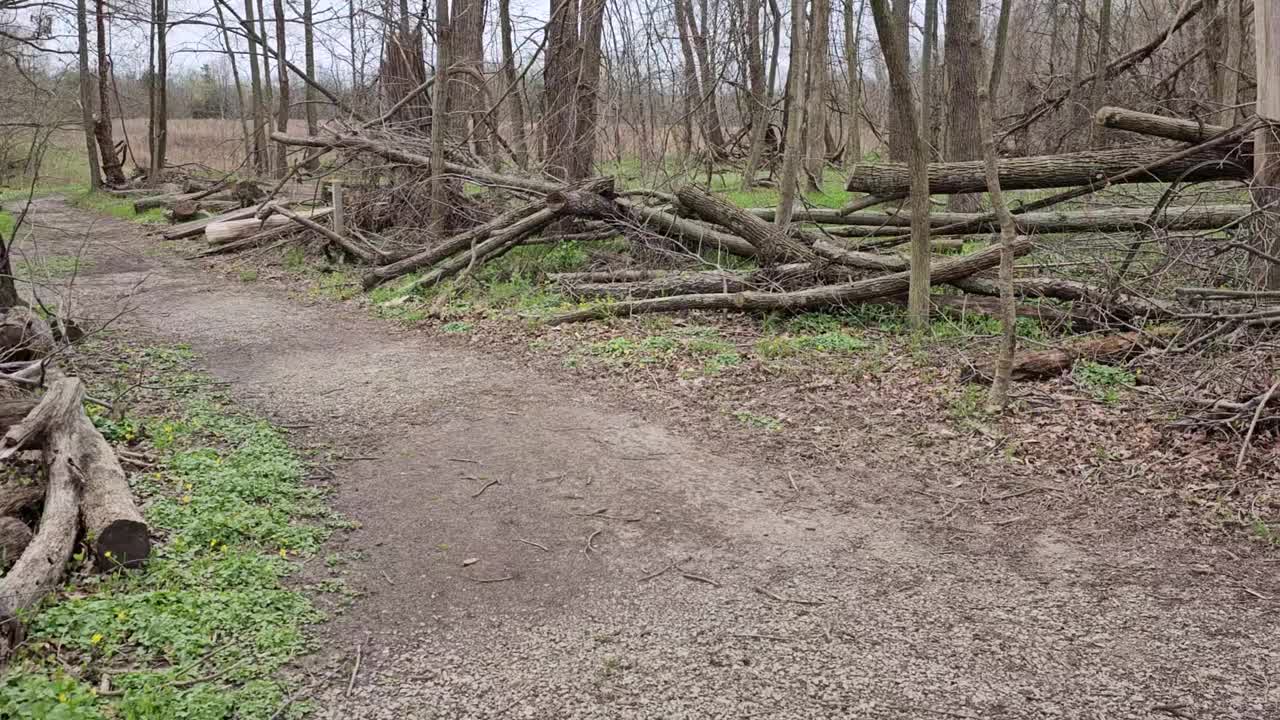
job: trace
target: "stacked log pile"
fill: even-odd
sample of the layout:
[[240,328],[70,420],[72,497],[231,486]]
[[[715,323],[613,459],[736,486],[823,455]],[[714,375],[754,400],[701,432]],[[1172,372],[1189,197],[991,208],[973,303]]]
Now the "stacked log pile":
[[5,310],[0,329],[0,462],[35,464],[37,456],[43,469],[29,485],[10,480],[0,485],[0,565],[7,571],[0,580],[0,666],[22,637],[21,612],[35,605],[61,582],[65,568],[78,544],[86,546],[94,568],[104,571],[138,567],[150,554],[149,530],[131,494],[127,480],[114,452],[84,410],[85,390],[79,378],[62,376],[49,361],[60,349],[49,326],[31,310],[19,306]]

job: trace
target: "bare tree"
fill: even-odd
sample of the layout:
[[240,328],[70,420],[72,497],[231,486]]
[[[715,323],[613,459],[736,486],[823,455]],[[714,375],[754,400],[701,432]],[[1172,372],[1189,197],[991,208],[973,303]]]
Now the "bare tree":
[[86,144],[89,169],[90,188],[96,190],[102,185],[94,132],[92,79],[89,66],[89,43],[86,0],[77,0],[77,23],[79,76],[79,91],[83,128]]
[[831,5],[830,0],[811,0],[811,27],[809,35],[807,107],[805,114],[806,137],[805,142],[805,170],[807,183],[813,190],[820,190],[826,161],[826,108]]
[[98,109],[94,120],[96,137],[101,160],[101,168],[106,184],[120,186],[126,182],[123,172],[121,159],[117,156],[113,135],[110,95],[109,91],[111,74],[109,63],[106,28],[106,0],[97,0],[95,10],[97,57]]
[[911,141],[910,148],[911,248],[910,281],[908,295],[908,311],[912,327],[918,331],[927,327],[930,311],[929,293],[930,271],[930,207],[928,165],[929,158],[912,95],[909,65],[906,44],[902,41],[906,33],[886,4],[886,0],[870,0],[872,12],[889,76],[894,110],[904,134]]
[[[981,56],[974,56],[974,38],[981,38],[979,0],[948,0],[945,23],[945,61],[948,87],[946,157],[948,161],[974,160],[979,157],[984,139],[978,127],[978,90]],[[949,208],[954,211],[975,212],[979,205],[979,196],[972,194],[957,194],[949,197]],[[980,43],[976,48],[981,51]]]
[[846,143],[844,153],[845,166],[849,167],[860,161],[863,153],[861,139],[862,127],[861,123],[862,101],[862,75],[860,61],[860,45],[863,17],[866,0],[860,0],[855,12],[853,0],[843,0],[844,18],[844,53],[848,76],[847,92],[849,113],[846,129]]
[[[277,62],[279,93],[279,103],[277,113],[277,130],[285,134],[288,129],[290,110],[290,92],[287,66],[284,60],[287,56],[286,35],[286,20],[284,12],[283,0],[274,0]],[[283,178],[287,171],[287,146],[282,143],[277,143],[277,160],[275,166],[276,176]]]
[[[980,89],[979,112],[987,185],[992,207],[999,223],[1001,249],[999,270],[1001,339],[987,403],[988,411],[1001,412],[1007,404],[1016,344],[1016,315],[1013,278],[1014,248],[1017,231],[1014,219],[1006,206],[1001,187],[991,114],[992,96],[1003,70],[1005,44],[998,41],[993,55],[989,82]],[[1011,0],[1002,0],[997,29],[997,38],[1007,35]],[[980,40],[976,33],[970,37],[971,53],[978,56],[981,52]]]
[[[766,86],[760,19],[762,0],[747,0],[743,12],[744,18],[743,53],[745,54],[749,87],[749,121],[751,129],[747,159],[743,170],[742,190],[750,190],[755,184],[756,178],[762,159],[769,120],[768,94]],[[738,0],[739,8],[744,3]]]
[[[313,5],[312,0],[303,0],[302,18],[304,29],[304,61],[307,74],[312,77],[316,77]],[[314,86],[309,83],[305,83],[305,116],[308,134],[314,136],[318,130],[317,105],[319,98]],[[312,158],[307,164],[307,169],[314,171],[318,166],[318,158]],[[352,49],[354,53],[354,44]]]
[[[258,53],[254,23],[254,0],[244,0],[245,13],[242,25],[247,38],[250,68],[253,125],[254,167],[259,172],[265,172],[268,166],[267,159],[268,153],[266,135],[266,106],[263,95],[263,79],[258,61]],[[157,3],[165,0],[156,0]],[[265,47],[262,52],[265,56]]]
[[808,32],[805,26],[805,0],[792,0],[791,5],[792,14],[791,49],[788,71],[788,95],[791,101],[787,104],[786,123],[786,133],[783,157],[783,165],[779,180],[779,198],[775,221],[779,228],[789,227],[794,208],[799,170],[801,166],[805,101]]
[[[1106,68],[1110,50],[1111,16],[1112,0],[1101,0],[1098,22],[1098,43],[1095,66],[1095,76],[1092,86],[1092,92],[1089,107],[1089,113],[1095,112],[1102,105],[1106,89]],[[1091,141],[1096,141],[1100,133],[1100,125],[1090,124],[1090,133]]]
[[168,130],[168,53],[167,36],[169,28],[168,16],[169,0],[154,0],[152,23],[156,33],[155,70],[152,78],[153,110],[149,125],[151,159],[149,177],[153,181],[158,182],[163,176],[167,158]]
[[517,165],[522,169],[527,169],[529,162],[528,140],[525,125],[526,121],[522,96],[519,90],[519,80],[516,73],[513,46],[513,31],[510,13],[510,0],[498,0],[498,4],[502,53],[502,72],[512,128],[514,152]]
[[[896,103],[891,103],[887,124],[888,130],[888,154],[890,160],[899,162],[908,161],[913,143],[908,130],[906,119],[900,115]],[[896,39],[906,54],[905,65],[910,68],[910,44],[909,39],[910,17],[910,0],[893,0],[892,9],[895,32],[900,33]],[[876,30],[883,43],[883,30]]]

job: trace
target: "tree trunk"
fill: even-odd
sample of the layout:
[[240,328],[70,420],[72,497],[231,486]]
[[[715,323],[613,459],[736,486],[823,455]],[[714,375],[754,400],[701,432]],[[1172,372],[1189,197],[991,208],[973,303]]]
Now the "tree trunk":
[[920,121],[920,131],[923,135],[929,160],[934,158],[934,143],[933,122],[935,111],[933,106],[934,98],[934,86],[933,81],[936,50],[937,16],[937,0],[925,0],[925,13],[921,46],[920,101],[919,111]]
[[[303,0],[304,52],[305,67],[308,75],[316,77],[313,16],[312,0]],[[305,83],[305,115],[308,134],[314,136],[318,130],[317,103],[319,99],[314,87],[310,83]],[[319,158],[312,158],[307,162],[306,169],[313,172],[319,167]],[[356,52],[353,44],[351,52]]]
[[579,48],[577,0],[553,0],[554,12],[547,26],[544,77],[544,110],[542,122],[547,172],[553,177],[562,180],[570,179],[574,156],[573,145],[577,127],[575,115],[577,108],[576,97],[578,77],[577,55]]
[[765,265],[788,261],[806,261],[814,258],[812,251],[791,237],[777,225],[772,225],[735,205],[715,197],[691,185],[685,185],[677,191],[676,196],[681,206],[703,219],[721,226],[744,239],[757,249],[759,258]]
[[[1065,103],[1073,128],[1079,128],[1085,117],[1077,100],[1077,96],[1083,82],[1084,62],[1086,50],[1088,17],[1087,5],[1086,0],[1076,0],[1078,5],[1077,24],[1077,32],[1075,42],[1071,80],[1065,98]],[[1085,137],[1087,142],[1088,133]]]
[[1218,123],[1229,126],[1235,125],[1243,116],[1242,108],[1237,107],[1239,100],[1240,74],[1244,71],[1243,62],[1243,50],[1246,28],[1243,23],[1243,0],[1226,0],[1226,31],[1224,37],[1226,48],[1225,62],[1220,69],[1222,77],[1221,86],[1222,96],[1220,100],[1222,109],[1218,116]]
[[88,12],[86,0],[77,0],[77,28],[79,72],[79,90],[83,128],[87,149],[87,157],[89,168],[89,180],[91,189],[96,190],[100,188],[102,181],[94,131],[92,77],[90,73],[89,58]]
[[761,0],[747,0],[744,12],[745,30],[743,50],[746,56],[750,103],[749,114],[751,130],[747,159],[744,168],[741,189],[746,192],[754,187],[756,178],[763,156],[765,140],[769,121],[768,95],[765,75],[760,24]]
[[908,184],[901,190],[910,192],[912,213],[910,287],[908,293],[908,311],[913,328],[920,332],[927,325],[929,316],[930,255],[929,232],[930,195],[932,184],[929,159],[912,98],[907,46],[900,40],[906,33],[906,26],[896,24],[884,0],[871,0],[872,11],[889,74],[894,106],[903,131],[911,140]]
[[154,104],[155,111],[151,127],[151,151],[150,178],[158,183],[162,177],[167,162],[168,94],[167,89],[168,71],[168,58],[167,43],[169,0],[155,0],[157,32],[156,41],[156,72],[153,80]]
[[[1170,149],[1133,147],[1055,155],[1002,159],[1000,163],[1000,182],[1004,190],[1086,186],[1107,177],[1155,163],[1170,154]],[[1212,150],[1205,150],[1163,165],[1129,180],[1133,182],[1216,180],[1247,180],[1252,173],[1236,164],[1223,162],[1225,156]],[[847,184],[848,190],[883,196],[911,191],[911,170],[902,164],[863,165],[854,168]],[[931,192],[944,194],[981,192],[986,186],[983,163],[979,161],[933,164],[927,169]]]
[[811,189],[820,191],[827,158],[825,135],[827,116],[826,107],[827,89],[831,4],[830,0],[812,0],[808,78],[808,88],[806,95],[805,127],[806,131],[804,162],[806,178]]
[[[257,172],[265,173],[267,169],[267,128],[263,90],[263,79],[258,59],[258,46],[254,38],[256,34],[254,26],[255,12],[253,0],[244,0],[245,14],[243,25],[247,38],[250,66],[253,125],[254,167]],[[155,0],[160,3],[165,0]]]
[[448,36],[450,40],[449,56],[451,64],[448,68],[459,67],[463,72],[451,73],[446,77],[441,69],[436,69],[446,81],[443,87],[447,95],[447,129],[456,142],[468,137],[477,157],[483,159],[488,158],[490,150],[487,140],[487,133],[482,129],[485,91],[483,78],[483,36],[485,16],[485,0],[452,0],[451,21]]
[[[1003,43],[997,43],[997,50],[992,59],[990,83],[979,90],[979,122],[984,154],[985,174],[992,208],[999,222],[1001,254],[999,268],[1001,339],[987,405],[989,412],[1002,412],[1006,406],[1016,344],[1016,316],[1013,280],[1014,247],[1016,242],[1017,226],[1005,203],[999,178],[998,160],[991,117],[993,101],[991,91],[996,87],[1003,68]],[[999,35],[1007,32],[1011,0],[1003,0],[998,21]],[[970,53],[977,54],[981,53],[981,38],[975,33],[969,37]]]
[[[214,6],[217,16],[224,48],[232,74],[237,98],[237,113],[241,127],[246,158],[252,158],[254,153],[253,144],[253,136],[246,114],[246,100],[239,71],[237,57],[231,39],[231,35],[226,23],[221,3],[215,1]],[[306,0],[308,8],[311,0]]]
[[[1274,123],[1280,122],[1280,8],[1269,2],[1255,2],[1255,27],[1257,94],[1256,113],[1273,124],[1259,129],[1255,141],[1255,180],[1253,184],[1254,200],[1258,207],[1269,208],[1258,217],[1258,233],[1260,249],[1272,257],[1280,256],[1280,210],[1275,206],[1280,205],[1280,131]],[[1269,290],[1280,290],[1280,263],[1254,257],[1255,267],[1262,285]]]
[[[258,16],[257,20],[258,24],[257,35],[262,44],[261,58],[263,66],[262,72],[263,88],[263,105],[262,109],[264,125],[269,131],[272,124],[271,119],[272,109],[274,105],[274,91],[272,86],[269,44],[271,36],[267,30],[264,0],[256,0]],[[275,164],[271,155],[270,148],[266,147],[264,151],[264,162],[266,166],[266,171],[270,172]]]
[[578,181],[591,176],[593,170],[596,140],[598,91],[600,80],[601,54],[601,41],[606,0],[582,0],[581,45],[576,101],[578,106],[575,119],[574,148],[569,177],[569,181]]
[[30,542],[33,536],[31,529],[23,522],[17,518],[6,516],[0,516],[0,571],[5,571],[19,558]]
[[[287,134],[290,114],[290,92],[287,67],[285,61],[287,57],[286,36],[286,23],[283,0],[274,0],[277,61],[276,65],[278,74],[279,96],[277,115],[277,131]],[[284,178],[288,171],[287,146],[281,143],[277,147],[276,174],[277,178]]]
[[853,0],[844,0],[844,42],[845,62],[848,74],[848,84],[847,91],[849,115],[847,124],[844,157],[844,167],[851,168],[862,159],[861,134],[862,130],[861,117],[862,76],[860,62],[860,46],[865,0],[860,0],[855,13]]
[[[907,119],[900,114],[902,110],[891,100],[887,123],[889,160],[896,162],[907,162],[911,156],[914,140],[909,132]],[[892,20],[891,24],[896,40],[904,50],[905,56],[904,65],[910,68],[910,0],[892,0]],[[877,21],[877,32],[883,45],[884,36]]]
[[[944,47],[948,89],[947,112],[947,144],[945,159],[952,162],[977,159],[981,151],[983,139],[979,130],[977,97],[981,63],[981,56],[974,55],[970,38],[980,37],[980,0],[949,0],[947,4]],[[955,212],[974,212],[978,210],[980,196],[975,194],[954,194],[949,197],[947,208]]]
[[805,70],[807,66],[807,30],[805,26],[805,0],[791,0],[792,15],[791,52],[788,70],[788,98],[786,120],[786,133],[782,171],[779,180],[779,200],[775,223],[782,228],[788,227],[793,212],[799,171],[801,163],[803,119],[805,104],[804,92],[806,87]]
[[[1110,51],[1111,19],[1112,0],[1101,0],[1098,22],[1099,29],[1098,36],[1098,45],[1095,66],[1095,75],[1089,107],[1090,114],[1102,106],[1107,88],[1106,70]],[[1090,132],[1091,142],[1096,143],[1101,137],[1096,125],[1090,125]]]
[[516,162],[520,169],[527,170],[529,165],[529,156],[523,99],[518,86],[519,81],[516,72],[513,45],[513,31],[510,15],[510,0],[498,0],[499,17],[502,51],[502,72],[512,128],[513,145]]
[[1116,107],[1108,106],[1099,109],[1095,115],[1095,122],[1106,127],[1156,137],[1164,138],[1194,144],[1199,144],[1228,131],[1230,127],[1205,124],[1197,121],[1174,118]]
[[448,89],[444,86],[448,81],[448,70],[451,60],[450,54],[452,45],[449,0],[436,0],[436,36],[435,89],[432,95],[431,154],[429,161],[431,180],[430,232],[436,237],[443,237],[450,208],[448,203],[449,185],[446,175],[446,120]]
[[97,0],[95,10],[97,53],[98,112],[95,118],[95,134],[101,159],[101,168],[106,184],[114,186],[121,186],[127,183],[122,169],[122,164],[116,153],[111,116],[109,87],[110,75],[106,28],[106,0]]

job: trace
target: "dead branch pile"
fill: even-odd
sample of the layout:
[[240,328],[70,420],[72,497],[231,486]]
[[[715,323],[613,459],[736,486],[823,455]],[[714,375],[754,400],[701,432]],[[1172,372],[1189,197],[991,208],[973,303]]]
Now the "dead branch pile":
[[[1239,187],[1251,178],[1253,122],[1232,129],[1107,107],[1096,117],[1099,124],[1181,144],[1143,146],[999,161],[998,174],[1005,189],[1062,189],[1013,209],[1020,234],[1014,251],[1036,258],[1020,268],[1015,290],[1023,300],[1017,314],[1079,329],[1116,329],[1120,334],[1026,356],[1017,363],[1018,378],[1042,377],[1062,372],[1080,358],[1119,363],[1138,354],[1185,352],[1217,337],[1269,329],[1280,320],[1280,293],[1256,288],[1249,279],[1253,264],[1280,260],[1261,254],[1251,234],[1261,208],[1240,201]],[[415,252],[374,256],[363,282],[368,289],[419,272],[419,277],[398,287],[399,296],[467,274],[518,245],[570,237],[584,241],[625,237],[630,249],[626,269],[553,275],[550,279],[572,297],[602,301],[549,319],[555,324],[626,315],[687,310],[796,311],[827,309],[861,303],[898,304],[907,290],[909,260],[894,247],[907,241],[910,219],[899,206],[871,212],[869,200],[841,210],[799,209],[788,229],[775,226],[771,209],[741,209],[689,184],[672,194],[619,190],[608,179],[567,186],[536,176],[508,174],[485,168],[458,147],[447,156],[448,173],[518,202],[501,205],[442,237],[426,237]],[[935,253],[975,243],[969,255],[935,255],[930,270],[932,283],[950,288],[935,300],[938,308],[993,313],[998,288],[987,272],[999,262],[997,246],[980,247],[999,228],[989,213],[937,213],[931,217]],[[306,137],[274,133],[273,140],[297,147],[379,160],[423,179],[431,163],[424,138],[362,128]],[[878,197],[903,198],[909,186],[906,167],[884,164],[854,167],[847,187]],[[986,186],[982,163],[936,163],[930,171],[932,193],[980,193]],[[1062,209],[1054,207],[1112,186],[1164,182],[1163,194],[1132,192],[1133,202]],[[369,224],[405,203],[388,196],[356,205],[346,212]],[[1235,187],[1228,202],[1176,202],[1181,190],[1191,187]],[[665,270],[635,260],[654,250],[682,260]],[[753,270],[727,270],[721,261],[730,255],[752,260]],[[1179,332],[1152,332],[1157,325],[1177,321]],[[414,200],[406,212],[424,212],[428,204]],[[1057,268],[1086,265],[1089,271],[1054,272]]]
[[57,586],[79,541],[87,546],[95,568],[102,570],[135,567],[146,561],[150,551],[149,530],[133,498],[124,473],[113,450],[84,411],[85,391],[79,378],[62,376],[49,362],[56,351],[52,331],[38,315],[22,306],[6,310],[0,325],[0,388],[4,389],[0,411],[0,462],[43,466],[34,484],[24,485],[12,480],[0,485],[0,564],[8,571],[0,580],[0,665],[22,637],[20,612],[37,604],[43,596]]

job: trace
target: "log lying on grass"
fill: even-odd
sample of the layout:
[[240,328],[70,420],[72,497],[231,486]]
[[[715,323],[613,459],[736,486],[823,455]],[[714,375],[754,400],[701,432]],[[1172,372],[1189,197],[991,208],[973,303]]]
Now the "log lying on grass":
[[[1143,148],[1139,147],[1080,152],[1067,154],[1000,159],[999,176],[1002,188],[1007,190],[1088,186],[1137,168],[1153,166],[1150,171],[1133,175],[1124,182],[1247,180],[1251,175],[1251,165],[1227,159],[1226,155],[1212,149],[1195,152],[1176,160],[1163,162],[1170,153],[1168,148]],[[910,185],[909,170],[905,164],[897,163],[857,164],[852,170],[846,186],[846,190],[881,195],[908,192]],[[987,188],[982,160],[929,164],[930,193],[954,194],[983,192]]]
[[[1229,127],[1203,123],[1192,120],[1175,118],[1111,106],[1104,106],[1097,111],[1094,120],[1099,126],[1188,143],[1198,144],[1229,131]],[[1245,141],[1249,148],[1251,155],[1251,144]]]
[[[621,302],[590,307],[554,316],[548,322],[552,325],[644,313],[692,310],[786,311],[791,312],[842,306],[900,294],[908,290],[909,272],[901,272],[843,284],[822,286],[798,291],[777,293],[753,291],[696,294]],[[942,283],[963,278],[999,264],[1000,247],[991,247],[968,256],[932,264],[930,274],[933,282]],[[1019,238],[1014,245],[1015,254],[1024,254],[1032,248],[1029,238]]]
[[110,570],[120,567],[138,567],[150,556],[149,528],[133,501],[126,476],[111,448],[81,408],[75,415],[68,430],[77,470],[84,479],[81,512],[82,521],[94,555],[95,566],[100,570]]

